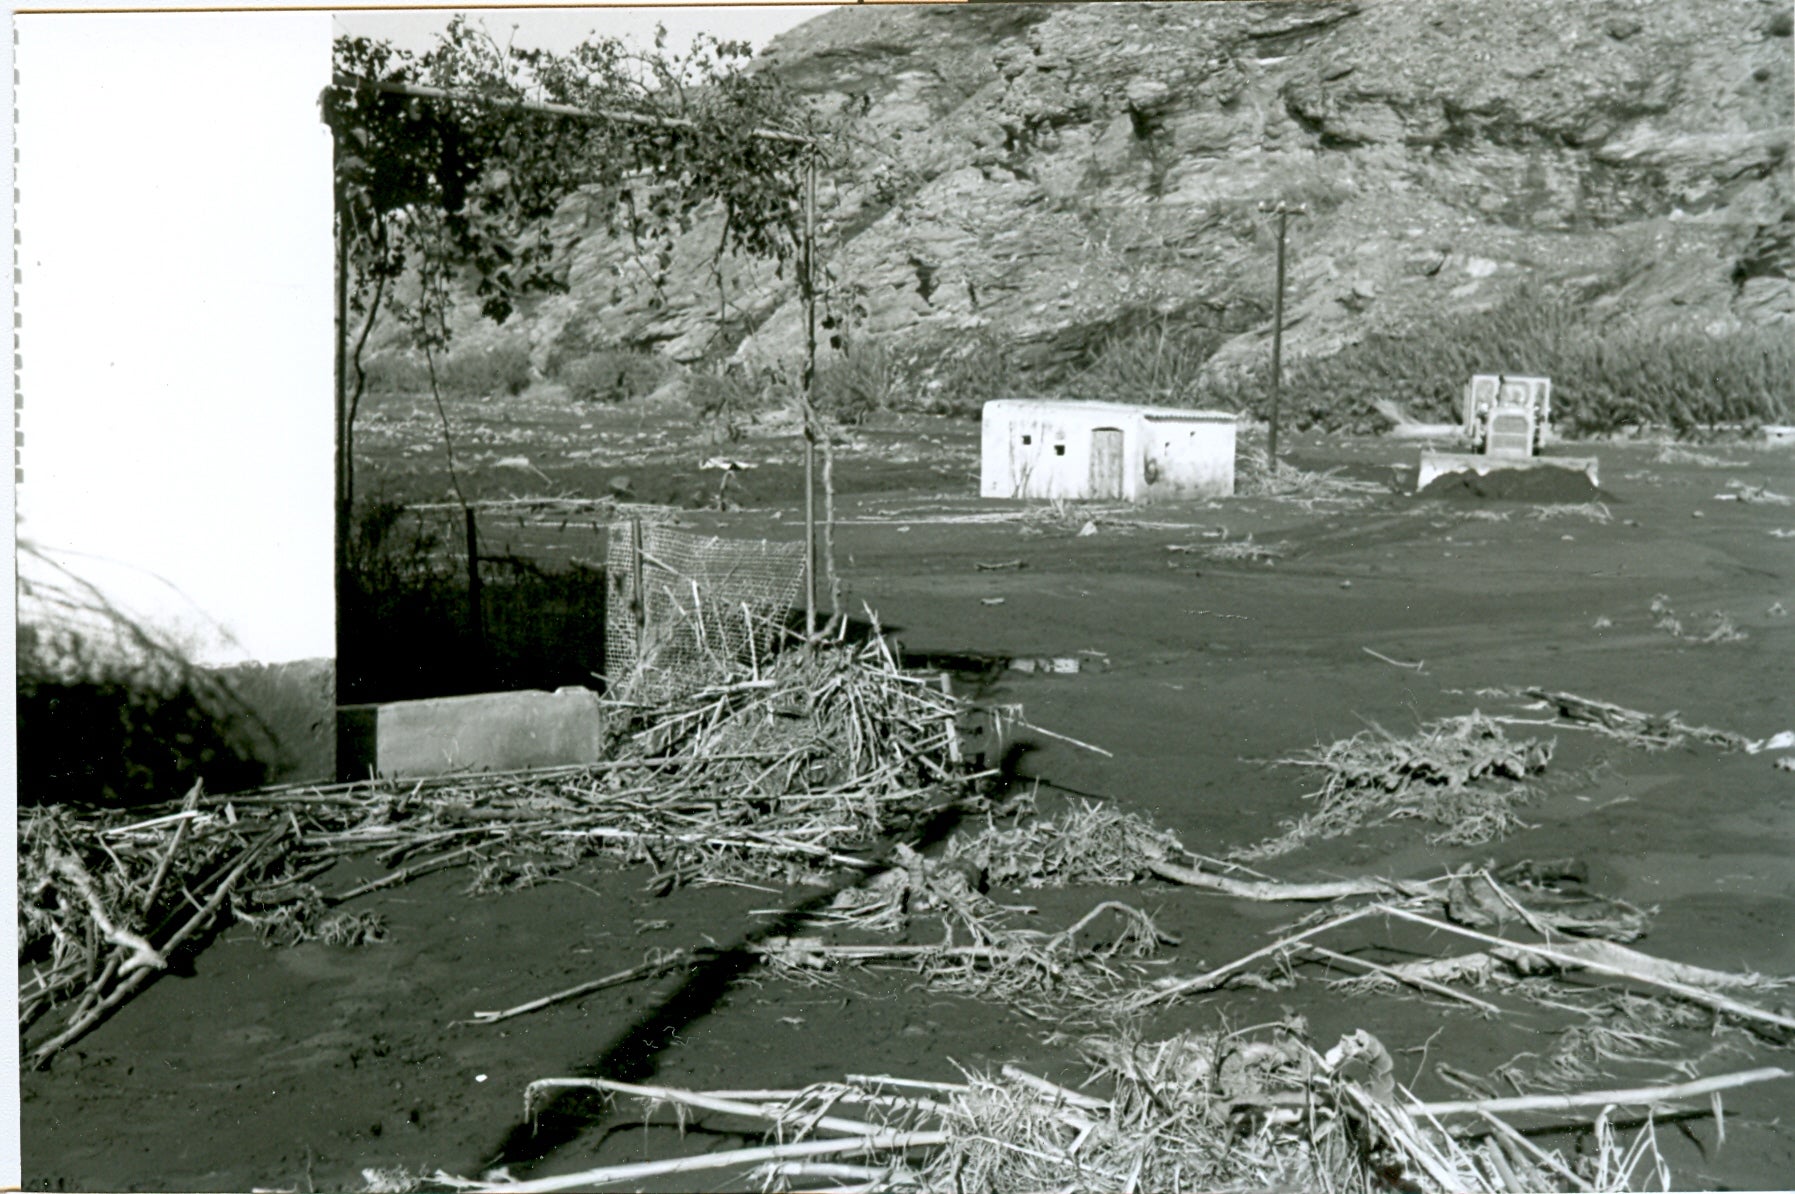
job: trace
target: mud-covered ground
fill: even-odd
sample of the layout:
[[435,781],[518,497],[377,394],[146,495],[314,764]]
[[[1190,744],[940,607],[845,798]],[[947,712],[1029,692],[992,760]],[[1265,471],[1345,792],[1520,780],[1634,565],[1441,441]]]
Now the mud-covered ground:
[[[986,675],[961,674],[961,692],[1024,705],[1032,721],[1106,750],[1108,757],[1044,737],[1020,764],[1045,813],[1081,796],[1148,813],[1194,850],[1215,855],[1264,837],[1304,809],[1311,776],[1270,761],[1376,724],[1395,732],[1475,709],[1540,717],[1493,690],[1540,685],[1766,739],[1795,721],[1795,507],[1769,499],[1795,492],[1795,454],[1753,446],[1578,445],[1599,458],[1607,514],[1481,499],[1421,500],[1404,492],[1419,448],[1394,441],[1287,440],[1291,460],[1389,485],[1349,510],[1246,498],[1108,516],[989,522],[1012,505],[974,501],[976,426],[918,422],[856,432],[841,452],[838,545],[849,609],[874,608],[914,657],[991,659]],[[591,1073],[697,1088],[793,1087],[854,1072],[941,1079],[1008,1060],[1075,1085],[1083,1074],[1052,1028],[999,1005],[930,993],[904,970],[866,971],[815,987],[717,967],[612,989],[492,1027],[457,1022],[640,963],[648,950],[736,942],[813,889],[687,888],[659,898],[644,890],[647,873],[589,867],[531,888],[476,898],[464,873],[439,873],[359,902],[387,919],[389,940],[373,946],[265,949],[245,927],[229,930],[183,974],[165,976],[45,1071],[22,1080],[23,1169],[27,1189],[329,1190],[362,1188],[366,1168],[537,1175],[743,1144],[730,1122],[662,1117],[644,1127],[633,1112],[528,1123],[523,1088],[535,1078]],[[1657,910],[1640,950],[1708,967],[1795,976],[1795,773],[1775,768],[1776,755],[1691,746],[1653,754],[1570,728],[1536,728],[1558,746],[1518,834],[1479,848],[1431,848],[1419,823],[1368,829],[1260,864],[1276,877],[1432,876],[1457,863],[1573,856],[1587,863],[1589,889]],[[636,499],[702,501],[723,474],[698,467],[716,455],[749,464],[722,510],[692,511],[686,522],[728,534],[787,537],[801,515],[793,439],[693,445],[690,425],[622,415],[511,438],[497,415],[462,443],[477,494],[600,493],[623,473]],[[1423,1097],[1456,1097],[1436,1065],[1483,1074],[1521,1053],[1545,1051],[1568,1020],[1533,1007],[1495,1020],[1404,997],[1348,998],[1313,971],[1284,991],[1225,990],[1163,1007],[1142,1026],[1149,1040],[1191,1027],[1250,1026],[1300,1010],[1323,1045],[1360,1026],[1388,1045],[1402,1081]],[[1710,1117],[1658,1125],[1678,1189],[1782,1189],[1795,1171],[1795,1081],[1728,1093],[1723,1144]],[[1193,974],[1261,947],[1302,911],[1146,883],[1130,890],[992,892],[1057,928],[1111,895],[1150,910],[1183,944],[1164,955],[1166,974]],[[1790,1061],[1788,1050],[1697,1029],[1609,1073],[1617,1086]],[[364,431],[363,481],[414,501],[442,496],[440,445]],[[1272,562],[1206,557],[1221,530],[1275,551]],[[1023,673],[1002,659],[1078,656],[1074,675]],[[1355,941],[1444,952],[1445,945],[1378,929]],[[1739,637],[1698,642],[1725,617]],[[1682,638],[1661,627],[1667,608],[1687,627]]]

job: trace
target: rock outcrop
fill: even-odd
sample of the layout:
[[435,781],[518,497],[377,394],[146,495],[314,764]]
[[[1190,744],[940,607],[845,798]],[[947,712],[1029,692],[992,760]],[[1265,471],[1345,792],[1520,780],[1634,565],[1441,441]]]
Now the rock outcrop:
[[[1599,318],[1726,330],[1795,318],[1789,149],[1795,120],[1788,0],[1351,0],[1283,3],[887,5],[832,9],[775,40],[764,64],[827,107],[860,114],[868,132],[853,169],[823,187],[832,279],[865,309],[859,332],[900,351],[940,353],[981,334],[1018,346],[1021,368],[1052,371],[1072,363],[1107,329],[1148,316],[1171,316],[1227,336],[1217,367],[1260,360],[1269,339],[1274,222],[1259,207],[1274,199],[1305,208],[1291,223],[1286,344],[1292,354],[1321,353],[1443,314],[1490,307],[1525,284],[1575,295]],[[594,237],[579,248],[572,293],[539,303],[522,317],[539,349],[572,321],[679,358],[789,358],[802,348],[802,318],[792,289],[765,266],[729,261],[718,276],[707,257],[716,229],[695,229],[658,290],[634,274],[624,247]]]

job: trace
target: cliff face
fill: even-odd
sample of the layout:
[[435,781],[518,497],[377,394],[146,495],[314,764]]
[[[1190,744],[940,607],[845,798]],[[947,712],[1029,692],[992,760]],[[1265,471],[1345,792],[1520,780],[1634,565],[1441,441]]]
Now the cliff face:
[[[1269,339],[1275,220],[1258,210],[1265,199],[1303,205],[1290,224],[1286,346],[1294,354],[1331,352],[1375,330],[1398,330],[1438,314],[1488,308],[1524,284],[1567,292],[1616,321],[1732,329],[1795,318],[1789,149],[1795,118],[1788,0],[1348,0],[1338,3],[873,6],[833,9],[776,40],[765,63],[824,105],[864,114],[868,144],[851,172],[824,185],[835,279],[865,306],[864,334],[899,350],[943,352],[980,334],[1021,346],[1022,368],[1053,371],[1118,323],[1166,314],[1228,336],[1217,366],[1259,359]],[[801,313],[790,289],[767,268],[728,263],[720,285],[705,256],[716,230],[696,229],[662,291],[635,283],[622,247],[593,239],[580,247],[571,294],[541,303],[527,318],[539,347],[571,320],[685,360],[734,351],[747,360],[789,357],[802,349]]]

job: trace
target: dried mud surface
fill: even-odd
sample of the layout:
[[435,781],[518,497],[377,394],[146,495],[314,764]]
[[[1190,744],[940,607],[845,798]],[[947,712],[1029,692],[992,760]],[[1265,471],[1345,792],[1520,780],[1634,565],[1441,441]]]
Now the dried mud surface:
[[[1081,520],[968,521],[1018,507],[969,499],[975,427],[943,423],[886,437],[903,451],[845,453],[838,542],[850,609],[866,602],[917,657],[1081,657],[1080,674],[962,673],[961,690],[1026,705],[1031,720],[1112,751],[1110,759],[1043,738],[1020,763],[1045,812],[1079,794],[1149,813],[1194,850],[1215,854],[1264,838],[1303,809],[1307,776],[1266,762],[1377,723],[1393,730],[1501,704],[1488,690],[1526,686],[1561,689],[1762,739],[1794,725],[1795,551],[1795,507],[1716,496],[1795,491],[1795,455],[1742,446],[1703,449],[1727,468],[1670,460],[1653,444],[1577,446],[1600,458],[1607,512],[1506,501],[1430,501],[1404,493],[1417,449],[1392,442],[1294,443],[1291,459],[1390,485],[1354,509],[1314,510],[1262,498],[1117,513],[1081,537]],[[719,1123],[643,1126],[630,1109],[532,1125],[523,1119],[522,1089],[540,1077],[586,1073],[704,1088],[789,1087],[857,1071],[939,1079],[1009,1060],[1074,1085],[1083,1076],[1051,1029],[1001,1006],[932,994],[901,970],[847,975],[838,985],[806,986],[718,967],[613,989],[491,1027],[455,1022],[633,965],[650,949],[736,942],[812,892],[712,887],[649,895],[645,873],[591,867],[521,891],[471,897],[465,873],[441,873],[361,901],[390,925],[383,945],[268,949],[236,927],[21,1087],[22,1172],[28,1190],[361,1189],[368,1167],[540,1175],[742,1144]],[[1477,849],[1429,847],[1415,824],[1370,829],[1264,863],[1277,877],[1430,876],[1457,862],[1574,855],[1588,863],[1591,889],[1659,910],[1639,949],[1703,966],[1795,975],[1795,776],[1759,756],[1693,746],[1650,755],[1590,734],[1548,731],[1559,747],[1523,833]],[[1419,1096],[1446,1096],[1435,1062],[1484,1073],[1564,1026],[1535,1011],[1492,1022],[1403,998],[1348,998],[1310,980],[1282,992],[1222,991],[1159,1009],[1147,1035],[1305,1013],[1320,1041],[1361,1026],[1380,1036]],[[1777,1189],[1795,1169],[1795,1084],[1782,1081],[1729,1094],[1723,1147],[1710,1118],[1663,1126],[1658,1134],[1679,1189]],[[1167,966],[1181,975],[1243,955],[1300,913],[1153,883],[1122,893],[1183,939]],[[788,533],[802,509],[787,495],[750,509],[690,513],[691,525],[752,536]],[[1746,638],[1706,643],[1665,633],[1651,604],[1661,594],[1687,622],[1721,611]],[[1270,563],[1167,550],[1221,528],[1279,552]],[[1043,925],[1065,924],[1111,892],[993,892],[1035,905]],[[1678,1036],[1678,1053],[1615,1069],[1616,1086],[1663,1079],[1705,1047],[1701,1033]],[[795,475],[783,448],[753,476],[774,495]],[[1710,1061],[1704,1073],[1790,1060],[1761,1044],[1754,1056]],[[988,572],[975,564],[1021,559],[1023,568]],[[723,451],[752,461],[754,442]],[[632,467],[644,488],[658,467]]]

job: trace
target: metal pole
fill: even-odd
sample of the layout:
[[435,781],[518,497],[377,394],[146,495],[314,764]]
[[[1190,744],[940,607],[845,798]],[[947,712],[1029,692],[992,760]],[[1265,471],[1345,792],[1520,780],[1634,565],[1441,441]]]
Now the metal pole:
[[814,391],[816,364],[816,318],[814,260],[815,248],[815,156],[811,154],[806,165],[804,255],[803,283],[807,331],[806,356],[803,376],[805,453],[805,515],[806,545],[805,554],[806,632],[811,639],[816,635],[816,589],[817,555],[816,548]]
[[1272,356],[1272,375],[1268,446],[1268,458],[1274,464],[1277,458],[1281,391],[1281,349],[1285,279],[1285,241],[1288,210],[1281,206],[1277,209],[1278,227],[1276,266],[1276,285],[1274,301],[1274,334]]

